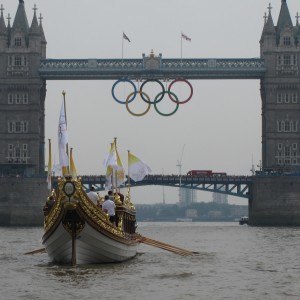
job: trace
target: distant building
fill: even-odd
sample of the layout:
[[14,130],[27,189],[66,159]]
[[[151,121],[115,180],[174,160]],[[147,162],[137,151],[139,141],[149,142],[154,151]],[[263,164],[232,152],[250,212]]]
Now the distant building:
[[[214,203],[223,204],[228,204],[228,195],[219,193],[213,193],[213,201]],[[225,191],[225,187],[221,188],[219,189]],[[222,186],[218,185],[217,185],[218,188]]]
[[192,189],[186,188],[179,188],[179,201],[180,205],[185,206],[186,206],[192,203],[197,202],[197,191]]
[[198,214],[197,209],[186,209],[185,214],[186,218],[198,218]]

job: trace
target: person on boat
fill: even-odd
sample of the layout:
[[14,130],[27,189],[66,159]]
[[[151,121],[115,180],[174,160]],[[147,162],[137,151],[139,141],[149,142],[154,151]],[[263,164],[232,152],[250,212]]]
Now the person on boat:
[[108,191],[108,196],[110,200],[114,201],[114,198],[113,191],[109,190],[111,191]]
[[108,195],[105,195],[104,201],[102,205],[102,210],[109,215],[110,222],[113,222],[111,223],[116,224],[115,208],[116,208],[114,201],[110,199]]
[[52,195],[50,196],[49,196],[43,208],[44,216],[47,216],[50,212],[55,203],[55,199],[53,195]]
[[97,202],[99,198],[98,199],[98,195],[95,191],[95,189],[92,185],[90,189],[90,190],[87,194],[87,195],[91,201],[95,203],[97,206]]

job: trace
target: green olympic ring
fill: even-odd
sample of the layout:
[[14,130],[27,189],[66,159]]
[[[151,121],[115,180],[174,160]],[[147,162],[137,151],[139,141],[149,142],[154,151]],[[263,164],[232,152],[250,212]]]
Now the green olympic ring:
[[[163,91],[165,92],[160,92],[155,98],[154,103],[154,107],[157,113],[163,116],[170,116],[174,114],[175,114],[179,107],[179,103],[178,98],[173,92],[169,91]],[[176,100],[176,102],[174,101],[172,101],[176,103],[176,106],[174,110],[172,112],[168,113],[163,113],[158,110],[157,105],[156,99],[158,99],[161,95],[162,94],[163,94],[163,98],[165,94],[172,95]]]
[[[141,116],[145,115],[149,111],[151,107],[150,98],[146,93],[139,90],[140,91],[130,93],[127,97],[126,100],[125,105],[126,103],[126,108],[129,113],[134,116]],[[142,98],[142,95],[145,95],[147,99],[148,106],[146,110],[144,112],[140,113],[135,113],[130,110],[129,105],[130,99],[133,94],[139,94]]]

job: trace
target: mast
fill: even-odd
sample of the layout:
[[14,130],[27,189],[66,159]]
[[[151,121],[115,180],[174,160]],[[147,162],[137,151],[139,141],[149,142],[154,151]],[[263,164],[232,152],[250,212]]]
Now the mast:
[[[117,139],[115,136],[114,141],[114,145],[116,153],[117,163],[118,165],[118,160],[117,145]],[[115,193],[119,192],[117,190],[117,175],[118,177],[117,171],[119,170],[116,170],[115,173]]]
[[[64,90],[62,91],[64,106],[65,119],[66,125],[66,131],[67,129],[67,120],[66,105],[66,101],[65,97],[66,93]],[[69,154],[69,146],[67,141],[66,148],[66,153],[69,159],[70,159]],[[70,161],[69,164],[67,168],[69,174],[70,172]]]
[[130,150],[126,150],[128,151],[128,169],[127,182],[128,194],[130,194],[130,179],[129,168],[129,164]]

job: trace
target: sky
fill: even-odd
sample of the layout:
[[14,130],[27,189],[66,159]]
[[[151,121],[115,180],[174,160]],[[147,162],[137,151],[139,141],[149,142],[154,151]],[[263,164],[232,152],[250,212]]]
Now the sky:
[[[259,80],[207,80],[191,81],[194,89],[194,96],[187,104],[180,106],[176,114],[170,117],[159,116],[152,107],[148,114],[142,117],[135,117],[129,114],[125,106],[114,101],[111,95],[111,87],[115,81],[68,81],[47,81],[46,112],[46,139],[51,138],[56,145],[58,119],[62,98],[61,91],[66,90],[69,143],[74,149],[74,157],[79,174],[105,174],[102,162],[114,137],[117,137],[118,148],[126,166],[126,154],[128,149],[147,163],[155,174],[179,174],[177,163],[181,157],[183,146],[182,167],[183,174],[192,169],[209,169],[234,175],[251,175],[252,158],[256,166],[261,158],[261,111],[260,84]],[[72,0],[24,0],[29,23],[31,24],[34,3],[43,17],[43,26],[47,42],[47,58],[122,58],[122,33],[125,32],[132,42],[124,41],[124,58],[141,58],[143,52],[148,56],[152,48],[156,55],[162,53],[163,58],[180,58],[180,37],[182,32],[191,38],[191,42],[183,42],[183,58],[252,58],[260,56],[259,42],[264,22],[263,16],[271,2],[273,19],[276,24],[281,4],[281,0],[225,0],[162,0],[90,0],[86,1]],[[136,203],[153,203],[162,202],[162,187],[142,187],[131,190]],[[14,19],[18,0],[2,0],[5,16],[9,12]],[[166,203],[174,203],[178,201],[178,188],[165,188]],[[293,22],[300,7],[299,0],[287,0]],[[117,89],[117,94],[120,98],[130,93],[130,88],[124,85]],[[197,201],[210,201],[213,194],[200,192]],[[230,196],[230,204],[247,204],[246,200]],[[188,93],[187,88],[177,85],[176,91],[182,98]],[[148,94],[155,95],[157,89],[155,85],[147,87]],[[162,103],[161,110],[168,111],[174,108],[170,104]],[[131,108],[136,111],[142,109],[141,105],[133,102]],[[54,147],[57,161],[58,153]]]

